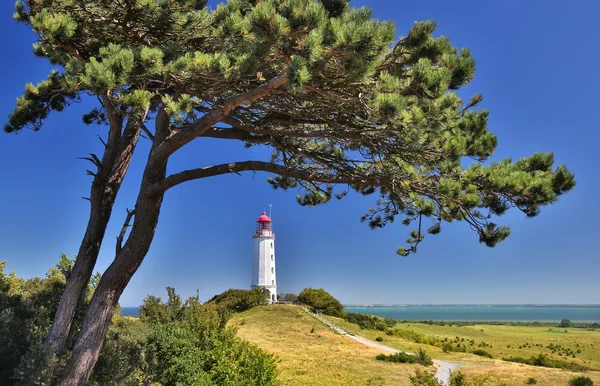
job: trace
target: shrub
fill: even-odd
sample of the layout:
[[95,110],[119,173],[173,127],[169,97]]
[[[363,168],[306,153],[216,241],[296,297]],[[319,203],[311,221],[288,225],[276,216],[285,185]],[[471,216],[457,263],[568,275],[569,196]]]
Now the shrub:
[[361,329],[376,330],[381,331],[385,331],[396,324],[395,320],[388,318],[382,318],[377,316],[365,314],[357,313],[345,313],[343,317],[347,321],[351,323],[358,324]]
[[467,380],[464,374],[460,371],[455,371],[457,372],[452,372],[450,376],[450,381],[449,385],[452,386],[468,386]]
[[488,352],[484,350],[480,349],[477,349],[472,351],[472,353],[476,355],[485,357],[492,358],[492,355]]
[[230,289],[210,299],[207,303],[214,303],[226,308],[230,312],[236,313],[237,312],[242,312],[257,306],[264,305],[269,303],[270,295],[269,291],[267,289],[259,287],[255,287],[249,290],[235,289]]
[[526,384],[530,385],[535,384],[537,384],[537,380],[535,378],[531,377],[526,381]]
[[429,366],[433,364],[431,357],[423,350],[419,349],[415,355],[413,355],[403,352],[399,352],[390,355],[380,354],[375,358],[378,360],[388,362],[401,363],[420,364],[425,366]]
[[428,366],[428,365],[432,365],[433,363],[431,358],[426,351],[421,348],[419,348],[416,353],[417,363]]
[[382,342],[384,340],[383,337],[377,337],[375,340],[378,342]]
[[593,386],[593,382],[589,377],[577,376],[568,381],[570,382],[567,384],[570,386]]
[[562,319],[559,325],[559,327],[564,327],[562,328],[569,327],[571,326],[571,321],[568,319]]
[[503,358],[503,360],[513,362],[522,363],[535,366],[554,368],[560,368],[567,369],[573,371],[581,371],[588,370],[589,368],[574,362],[551,358],[544,354],[540,354],[529,357],[531,358],[513,357]]
[[414,375],[409,377],[411,382],[411,386],[440,386],[439,382],[435,378],[434,374],[426,371],[416,370]]
[[305,288],[298,296],[298,301],[307,305],[318,311],[331,316],[342,317],[344,313],[342,304],[331,295],[322,289]]

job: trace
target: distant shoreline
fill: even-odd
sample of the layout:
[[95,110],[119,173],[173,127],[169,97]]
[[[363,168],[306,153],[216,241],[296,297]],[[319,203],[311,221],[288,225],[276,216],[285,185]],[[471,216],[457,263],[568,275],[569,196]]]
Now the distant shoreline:
[[371,305],[357,304],[344,304],[344,308],[400,308],[404,307],[409,308],[485,308],[591,308],[595,309],[596,308],[600,309],[600,304],[580,304],[582,305],[574,304],[407,304],[385,305],[375,304]]

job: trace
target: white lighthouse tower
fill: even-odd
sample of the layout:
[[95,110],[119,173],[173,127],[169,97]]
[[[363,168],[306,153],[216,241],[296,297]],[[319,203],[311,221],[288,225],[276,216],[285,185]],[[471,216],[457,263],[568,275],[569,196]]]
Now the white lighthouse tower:
[[270,293],[270,303],[277,302],[274,244],[275,235],[272,229],[272,221],[264,211],[257,221],[257,229],[253,236],[254,242],[253,272],[252,287],[260,287],[268,289]]

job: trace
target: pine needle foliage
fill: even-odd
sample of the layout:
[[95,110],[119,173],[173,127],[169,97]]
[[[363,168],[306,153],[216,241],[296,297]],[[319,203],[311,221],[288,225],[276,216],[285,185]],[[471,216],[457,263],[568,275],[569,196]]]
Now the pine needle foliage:
[[[29,0],[17,2],[14,18],[38,34],[34,52],[59,68],[37,85],[28,84],[3,130],[14,133],[25,128],[39,130],[50,113],[61,111],[87,93],[98,96],[101,104],[83,117],[85,124],[109,124],[108,107],[114,108],[123,120],[140,115],[151,121],[164,111],[169,122],[167,133],[151,136],[156,148],[192,126],[203,116],[217,110],[226,111],[222,120],[200,136],[239,140],[250,146],[267,146],[273,151],[269,164],[279,167],[268,181],[276,189],[298,189],[298,204],[312,207],[344,196],[350,188],[364,195],[377,195],[376,204],[361,218],[372,228],[384,227],[399,217],[405,225],[413,226],[406,246],[397,250],[403,256],[415,251],[426,234],[438,234],[446,223],[456,221],[468,223],[485,245],[492,247],[510,235],[509,227],[497,224],[497,218],[513,207],[532,217],[575,186],[574,176],[563,164],[555,168],[553,153],[540,153],[518,160],[505,159],[484,165],[497,147],[497,138],[487,129],[489,111],[476,108],[483,98],[476,94],[466,103],[455,93],[474,78],[475,62],[468,48],[456,49],[446,36],[435,36],[435,21],[415,22],[406,35],[397,39],[394,24],[373,18],[370,9],[353,7],[345,0],[230,0],[210,10],[202,0],[134,0],[120,1],[64,0]],[[258,89],[277,77],[285,77],[285,84],[249,103],[226,110],[225,100]]]

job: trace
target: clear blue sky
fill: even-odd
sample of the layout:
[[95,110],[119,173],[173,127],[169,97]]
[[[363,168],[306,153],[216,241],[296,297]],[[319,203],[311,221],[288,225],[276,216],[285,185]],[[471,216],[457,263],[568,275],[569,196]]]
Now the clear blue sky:
[[[514,231],[509,239],[492,249],[480,244],[465,224],[446,225],[440,235],[427,238],[416,255],[401,257],[394,252],[407,236],[407,229],[399,224],[374,232],[358,220],[375,198],[353,195],[314,209],[298,207],[293,192],[273,191],[265,181],[267,174],[231,175],[187,183],[169,191],[165,199],[155,240],[144,262],[120,300],[123,306],[138,305],[147,294],[164,296],[166,286],[173,286],[185,297],[199,289],[202,300],[229,288],[248,288],[251,280],[252,236],[256,219],[270,202],[273,208],[279,292],[297,292],[306,287],[323,287],[345,303],[600,303],[600,260],[597,210],[600,156],[599,93],[600,82],[597,17],[600,12],[600,3],[592,0],[568,3],[564,1],[406,1],[360,0],[351,4],[372,6],[376,18],[396,20],[398,35],[404,34],[415,20],[433,19],[439,21],[438,34],[449,35],[456,46],[470,47],[478,65],[475,79],[463,94],[483,93],[484,107],[491,110],[490,129],[500,138],[494,159],[528,156],[535,151],[554,151],[557,160],[576,172],[577,187],[533,220],[515,211],[502,218]],[[0,260],[8,260],[8,269],[26,277],[44,274],[57,261],[60,251],[72,256],[77,252],[89,214],[88,202],[80,198],[88,195],[91,178],[85,175],[86,162],[75,159],[101,150],[96,135],[105,133],[102,127],[83,127],[80,116],[92,106],[89,100],[51,117],[40,132],[25,131],[17,135],[0,133]],[[26,82],[43,80],[50,65],[30,52],[34,36],[24,27],[13,22],[11,1],[1,2],[0,7],[2,86],[0,115],[5,121]],[[184,150],[170,164],[171,171],[223,162],[269,157],[264,150],[245,150],[238,144],[225,144],[208,139]],[[113,258],[114,242],[126,213],[134,204],[149,143],[142,141],[121,191],[96,268],[103,271]]]

